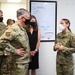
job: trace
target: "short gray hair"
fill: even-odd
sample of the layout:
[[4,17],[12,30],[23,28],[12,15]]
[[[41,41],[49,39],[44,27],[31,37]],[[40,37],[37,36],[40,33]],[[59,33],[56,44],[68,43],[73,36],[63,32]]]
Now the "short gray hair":
[[17,19],[19,19],[19,17],[23,15],[29,11],[23,8],[21,8],[17,10]]

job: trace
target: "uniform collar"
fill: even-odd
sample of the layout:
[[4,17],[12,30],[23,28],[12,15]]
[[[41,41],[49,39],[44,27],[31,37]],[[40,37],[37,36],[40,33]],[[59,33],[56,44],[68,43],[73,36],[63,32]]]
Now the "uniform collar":
[[64,38],[68,37],[68,35],[72,32],[69,31],[65,33],[61,32],[59,36],[57,37]]
[[25,29],[16,22],[16,23],[20,29],[24,31]]

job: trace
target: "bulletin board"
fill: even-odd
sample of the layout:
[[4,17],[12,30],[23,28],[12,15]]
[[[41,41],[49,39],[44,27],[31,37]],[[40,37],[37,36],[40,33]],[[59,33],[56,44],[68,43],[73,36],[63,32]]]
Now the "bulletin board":
[[30,12],[32,16],[33,14],[36,18],[38,23],[38,25],[40,29],[41,35],[41,42],[46,42],[55,41],[56,34],[57,30],[56,32],[57,26],[57,2],[55,1],[30,1]]

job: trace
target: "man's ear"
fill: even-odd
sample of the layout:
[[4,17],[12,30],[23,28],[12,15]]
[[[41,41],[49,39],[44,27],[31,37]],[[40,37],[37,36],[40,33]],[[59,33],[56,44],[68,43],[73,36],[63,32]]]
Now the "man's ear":
[[23,16],[20,16],[19,19],[23,19]]
[[25,20],[25,19],[22,15],[20,19]]
[[21,20],[22,19],[25,17],[21,16]]

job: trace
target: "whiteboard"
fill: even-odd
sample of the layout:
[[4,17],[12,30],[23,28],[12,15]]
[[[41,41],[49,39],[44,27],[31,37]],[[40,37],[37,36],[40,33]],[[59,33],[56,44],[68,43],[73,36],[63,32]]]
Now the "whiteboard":
[[55,1],[30,1],[30,11],[32,16],[33,14],[36,18],[38,23],[39,29],[40,27],[41,37],[41,41],[55,41],[56,32],[56,28],[57,26],[56,27],[57,13],[57,2]]

